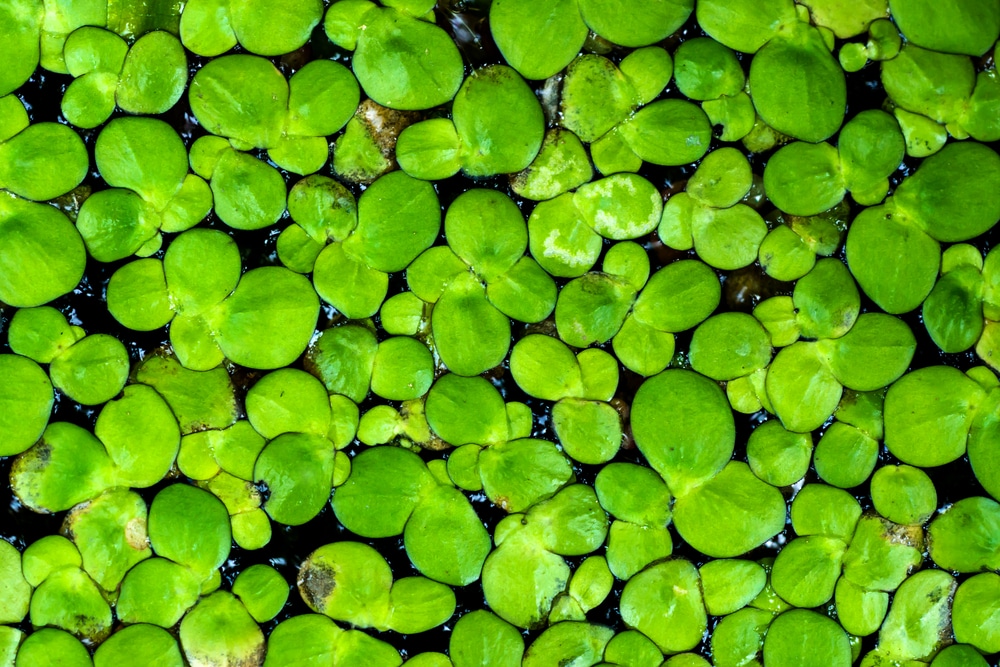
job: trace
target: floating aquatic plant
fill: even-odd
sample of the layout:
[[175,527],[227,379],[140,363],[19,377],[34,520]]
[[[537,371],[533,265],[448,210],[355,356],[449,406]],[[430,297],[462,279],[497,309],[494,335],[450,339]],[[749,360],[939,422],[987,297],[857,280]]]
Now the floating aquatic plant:
[[0,524],[0,665],[372,665],[430,667],[605,665],[664,667],[987,665],[1000,646],[997,600],[1000,584],[1000,312],[995,227],[1000,218],[1000,84],[995,73],[1000,12],[997,0],[594,0],[435,2],[427,0],[108,1],[14,0],[0,13],[0,466],[8,480],[9,522]]

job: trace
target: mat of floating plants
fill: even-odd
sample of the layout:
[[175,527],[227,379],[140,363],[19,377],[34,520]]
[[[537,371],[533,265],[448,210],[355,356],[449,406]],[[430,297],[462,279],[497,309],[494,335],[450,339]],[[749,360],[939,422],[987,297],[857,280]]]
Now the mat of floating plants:
[[989,667],[1000,652],[1000,236],[1000,80],[996,67],[1000,0],[2,0],[0,21],[0,666],[381,667],[660,667]]

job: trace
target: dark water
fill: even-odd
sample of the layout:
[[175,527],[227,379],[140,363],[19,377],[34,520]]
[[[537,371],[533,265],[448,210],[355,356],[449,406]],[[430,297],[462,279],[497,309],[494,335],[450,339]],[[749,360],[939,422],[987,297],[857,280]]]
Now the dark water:
[[[265,562],[275,567],[293,587],[300,565],[315,548],[334,541],[355,540],[373,545],[389,562],[396,578],[418,574],[406,555],[401,537],[376,540],[362,539],[344,528],[327,505],[314,520],[295,528],[274,524],[272,541],[260,551],[246,551],[235,546],[222,569],[224,589],[248,565]],[[108,313],[104,300],[109,277],[129,259],[107,265],[89,259],[83,281],[75,291],[52,304],[89,333],[108,332],[125,343],[133,364],[168,342],[166,328],[142,334],[124,328]],[[503,62],[484,21],[486,2],[440,2],[437,11],[439,23],[454,35],[468,69]],[[41,537],[59,531],[64,513],[40,515],[23,508],[6,484],[0,490],[0,536],[21,549]],[[734,272],[720,272],[725,297],[718,311],[735,310],[749,311],[760,300],[776,294],[791,294],[792,284],[769,280],[757,266]],[[444,626],[416,636],[372,632],[408,656],[424,650],[446,650],[452,624],[462,613],[486,607],[478,582],[455,590],[458,603],[456,616]],[[40,71],[18,92],[33,120],[62,122],[58,102],[71,78]],[[275,229],[252,232],[234,232],[210,215],[204,224],[232,233],[242,251],[245,269],[276,264],[276,240],[279,230],[290,222],[286,214]],[[965,458],[927,472],[935,482],[941,506],[966,497],[984,494]],[[870,64],[863,71],[848,74],[848,119],[862,110],[881,108],[886,98],[880,89],[878,66]],[[929,338],[917,312],[903,316],[918,340],[918,349],[912,368],[944,363],[964,370],[978,363],[973,353],[950,355],[941,353]],[[513,198],[527,217],[535,203],[517,197],[505,176],[478,180],[456,177],[434,184],[445,209],[459,194],[475,186],[502,190]],[[312,58],[327,57],[350,65],[350,54],[332,45],[318,27],[310,44],[299,52],[274,61],[287,75]],[[519,400],[531,404],[535,417],[534,437],[555,439],[548,420],[548,406],[524,395],[501,366],[490,378],[508,401]],[[664,191],[679,191],[695,167],[661,167],[646,165],[640,173]],[[176,128],[188,146],[204,133],[189,110],[186,96],[163,119]],[[52,421],[67,421],[92,429],[98,411],[75,404],[58,393]],[[606,602],[588,614],[588,620],[625,630],[617,609],[624,582],[617,581]],[[468,494],[490,535],[505,513],[488,502],[482,494]],[[746,459],[745,444],[751,431],[765,415],[737,415],[737,459]],[[649,249],[653,271],[685,254],[666,249],[652,236],[642,240]],[[265,634],[284,618],[310,611],[294,589],[278,618],[264,625]],[[643,378],[623,369],[617,398],[629,405]],[[676,554],[699,565],[708,559],[685,544],[671,527]],[[684,39],[703,35],[692,18],[668,43],[669,51]],[[600,467],[576,464],[577,480],[591,485]],[[0,310],[0,351],[7,352],[6,327],[14,309]],[[645,464],[637,448],[623,448],[615,460]],[[891,179],[893,188],[918,165],[909,158]],[[1000,240],[1000,231],[994,230],[974,242],[985,251]],[[107,187],[95,169],[83,183],[94,191]],[[762,173],[768,154],[747,154],[756,173]],[[403,274],[390,277],[390,296],[406,288]],[[79,132],[92,154],[99,129]],[[852,490],[866,508],[871,506],[866,484]],[[171,480],[140,491],[147,503]],[[0,457],[0,478],[7,479],[13,459]],[[765,545],[749,555],[755,558],[777,553]],[[686,350],[691,333],[678,335],[678,350]],[[524,335],[530,328],[514,323],[514,339]],[[337,314],[328,307],[320,322],[337,320]],[[618,62],[627,52],[615,49],[607,56]],[[881,464],[894,464],[896,460],[883,449]],[[202,65],[202,59],[191,57],[191,75]],[[667,97],[682,97],[672,85],[663,93]],[[365,447],[356,443],[346,449],[352,456]],[[863,310],[878,310],[863,297]],[[348,185],[357,197],[364,187]],[[818,481],[814,471],[809,472],[806,482]],[[289,188],[298,177],[287,173]],[[369,399],[362,408],[376,404],[378,399]],[[528,644],[538,633],[525,633]],[[870,649],[874,638],[865,640],[865,649]],[[790,530],[776,541],[793,537]],[[574,567],[583,559],[568,558]],[[441,456],[429,451],[426,460]],[[696,649],[707,654],[707,643]],[[746,69],[750,57],[741,57]],[[716,140],[712,149],[725,145]]]

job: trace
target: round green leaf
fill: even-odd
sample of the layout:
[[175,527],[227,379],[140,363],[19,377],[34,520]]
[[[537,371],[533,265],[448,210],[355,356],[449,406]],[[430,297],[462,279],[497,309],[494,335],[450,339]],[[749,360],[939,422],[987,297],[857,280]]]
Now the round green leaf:
[[[788,431],[777,421],[771,420],[757,426],[751,434],[747,444],[747,456],[750,467],[759,478],[775,486],[789,486],[800,480],[807,472],[812,454],[812,440],[810,435]],[[815,605],[796,605],[800,606],[817,606]]]
[[314,518],[324,506],[329,497],[334,466],[334,451],[331,442],[324,437],[305,433],[286,433],[272,440],[261,452],[254,468],[254,481],[266,483],[270,494],[263,507],[274,520],[285,525],[300,525]]
[[769,159],[764,171],[764,185],[769,199],[782,211],[797,216],[811,216],[827,210],[838,204],[844,197],[846,190],[841,170],[840,158],[837,150],[825,142],[821,143],[794,142],[781,148]]
[[228,513],[222,502],[209,492],[184,484],[177,483],[166,487],[157,494],[150,507],[148,523],[150,544],[156,554],[188,567],[202,580],[208,578],[229,556],[231,541],[231,533]]
[[[402,533],[406,522],[423,497],[435,487],[435,481],[422,460],[411,452],[393,446],[380,446],[364,451],[352,460],[352,472],[346,483],[338,487],[333,495],[332,506],[339,521],[351,531],[365,537],[390,537]],[[374,501],[381,507],[379,512],[373,513],[369,509]]]
[[707,319],[695,329],[690,346],[690,361],[693,369],[715,380],[728,381],[747,375],[766,366],[770,360],[771,348],[769,336],[755,318],[747,314],[734,312],[716,315]]
[[82,278],[86,260],[86,252],[80,237],[67,218],[52,207],[36,204],[4,195],[0,200],[0,300],[14,307],[30,307],[42,305],[71,291]]
[[490,5],[490,31],[505,60],[526,79],[546,79],[566,67],[581,48],[587,35],[587,27],[584,23],[576,2],[569,0],[561,0],[542,7],[528,0],[500,0]]
[[230,18],[232,29],[239,41],[249,52],[265,56],[276,56],[294,51],[306,44],[322,17],[324,7],[319,0],[272,0],[266,4],[252,6],[240,4],[230,5]]
[[799,341],[779,351],[768,370],[766,381],[767,393],[777,415],[787,430],[805,433],[820,427],[833,413],[841,399],[843,388],[825,364],[816,345]]
[[481,283],[470,273],[464,273],[455,278],[448,286],[438,301],[432,315],[431,325],[437,351],[445,365],[454,373],[466,376],[476,375],[499,364],[506,357],[510,344],[510,321],[488,301]]
[[427,494],[416,506],[404,530],[404,542],[407,554],[417,569],[425,576],[452,586],[465,586],[477,580],[485,560],[490,551],[490,538],[469,502],[460,492],[449,486],[440,486]]
[[314,333],[319,311],[319,300],[307,279],[281,267],[263,267],[244,273],[234,293],[221,305],[222,318],[216,339],[225,356],[235,363],[253,368],[263,369],[276,368],[289,364],[302,354]]
[[660,650],[666,652],[678,652],[692,649],[700,642],[708,624],[701,591],[700,578],[696,567],[686,560],[678,559],[657,564],[630,578],[623,591],[621,601],[621,614],[626,625],[641,632],[654,641]]
[[165,558],[153,557],[134,566],[125,576],[116,605],[116,613],[121,621],[127,623],[148,623],[167,628],[174,626],[188,609],[196,603],[200,593],[199,577],[186,567]]
[[144,385],[130,385],[124,388],[123,398],[108,402],[101,411],[94,428],[95,435],[102,441],[116,469],[116,475],[122,484],[135,488],[143,488],[155,485],[166,476],[174,462],[180,443],[180,433],[176,418],[165,400],[153,389]]
[[230,592],[218,591],[201,600],[182,620],[178,635],[188,664],[236,664],[257,661],[265,649],[263,633],[241,603]]
[[731,461],[719,473],[689,493],[678,496],[674,506],[674,522],[680,536],[693,547],[711,557],[722,558],[739,556],[764,543],[783,529],[785,521],[785,504],[780,492],[774,487],[759,480],[743,462]]
[[70,192],[82,182],[89,168],[89,160],[85,146],[79,136],[68,126],[55,123],[42,122],[33,124],[6,141],[0,144],[0,186],[26,199],[41,201],[55,198]]
[[749,82],[754,105],[762,120],[779,132],[803,141],[821,142],[838,131],[846,111],[846,85],[843,70],[830,53],[819,31],[801,22],[785,36],[781,35],[769,41],[753,58],[750,69]]
[[126,667],[137,662],[154,667],[183,667],[184,661],[176,640],[167,630],[151,625],[141,624],[126,627],[116,632],[98,647],[94,655],[94,667]]
[[390,108],[408,110],[426,109],[440,105],[452,99],[461,85],[464,72],[459,51],[446,32],[433,24],[418,20],[392,8],[381,11],[374,11],[364,17],[364,28],[357,40],[357,48],[352,60],[354,72],[366,94],[379,104]]
[[524,81],[514,70],[504,66],[496,65],[476,71],[465,80],[453,103],[453,120],[463,148],[463,171],[468,175],[474,177],[522,171],[531,163],[541,148],[545,130],[543,113],[538,100]]
[[849,667],[852,661],[851,645],[848,636],[833,620],[814,611],[794,609],[782,614],[772,622],[765,638],[763,648],[764,661],[771,667]]
[[266,59],[256,56],[239,54],[215,58],[199,69],[191,83],[189,94],[192,111],[202,126],[213,134],[231,138],[252,146],[266,148],[277,144],[287,107],[289,95],[288,85],[283,75]]
[[889,388],[885,402],[885,446],[904,463],[925,467],[941,465],[957,459],[965,453],[967,440],[974,413],[986,396],[980,386],[956,369],[946,366],[931,366],[906,374]]
[[644,381],[636,394],[631,413],[631,425],[636,444],[653,468],[664,478],[674,496],[684,496],[717,475],[731,457],[735,441],[735,427],[729,403],[717,384],[698,374],[687,370],[668,370]]
[[187,59],[181,43],[174,35],[164,31],[154,31],[141,36],[131,47],[124,61],[116,94],[116,101],[122,110],[136,114],[159,114],[167,112],[180,100],[188,81]]
[[700,159],[708,150],[711,139],[711,128],[708,118],[700,108],[688,101],[673,99],[664,99],[652,103],[637,112],[620,126],[621,135],[625,142],[640,158],[653,164],[671,166],[687,164]]
[[959,572],[975,572],[986,569],[997,569],[1000,544],[998,528],[1000,524],[1000,506],[995,501],[982,497],[975,496],[960,500],[942,512],[929,526],[930,557],[940,567]]
[[671,332],[680,332],[695,326],[704,320],[717,308],[721,298],[721,287],[716,273],[702,262],[695,260],[681,260],[668,265],[654,273],[636,300],[633,315],[638,321],[660,331]]
[[579,4],[580,13],[587,24],[594,32],[613,43],[628,47],[643,46],[660,41],[682,26],[692,12],[694,5],[693,0],[671,0],[667,2],[659,2],[655,0],[581,0]]
[[119,393],[125,385],[129,371],[129,357],[124,345],[115,338],[106,334],[93,334],[85,337],[73,345],[53,361],[50,367],[50,374],[54,385],[73,400],[85,405],[96,405],[109,400]]
[[41,437],[49,420],[54,401],[52,386],[47,375],[35,362],[25,357],[4,353],[0,358],[0,376],[7,378],[0,389],[0,429],[4,434],[0,455],[13,456],[27,450]]

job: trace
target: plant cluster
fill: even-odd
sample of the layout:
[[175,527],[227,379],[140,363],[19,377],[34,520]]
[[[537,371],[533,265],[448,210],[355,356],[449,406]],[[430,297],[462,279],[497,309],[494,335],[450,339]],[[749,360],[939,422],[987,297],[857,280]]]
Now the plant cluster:
[[[552,665],[644,667],[986,667],[1000,650],[1000,265],[993,228],[1000,219],[1000,82],[996,67],[1000,0],[257,0],[6,0],[0,6],[0,454],[16,513],[54,514],[61,527],[33,540],[0,524],[0,665],[290,666],[541,667]],[[33,90],[61,84],[58,122],[44,122]],[[252,555],[299,536],[316,548],[251,564]],[[946,468],[962,476],[960,497],[939,482]],[[852,81],[879,83],[867,103]],[[89,292],[101,311],[76,307]]]

